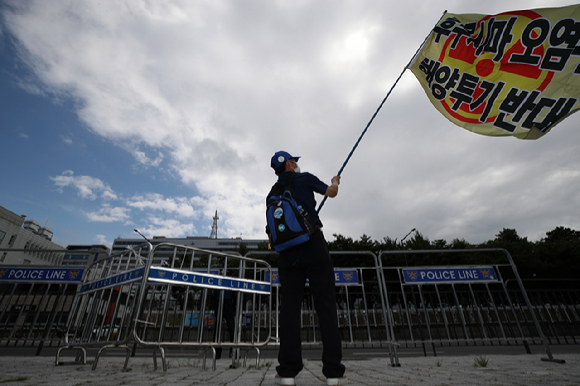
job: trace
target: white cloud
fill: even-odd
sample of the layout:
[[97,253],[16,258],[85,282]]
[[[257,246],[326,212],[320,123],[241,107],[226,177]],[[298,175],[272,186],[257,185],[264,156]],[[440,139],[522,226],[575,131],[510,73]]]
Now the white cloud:
[[28,139],[29,137],[29,135],[24,133],[20,133],[19,135],[21,138]]
[[163,154],[159,152],[157,157],[154,159],[149,158],[145,153],[145,152],[138,150],[133,150],[132,153],[136,160],[140,163],[144,165],[155,167],[159,166],[163,160]]
[[170,214],[175,214],[181,217],[197,218],[200,215],[186,197],[165,198],[160,194],[154,193],[150,193],[143,196],[134,196],[127,200],[127,205],[147,212],[156,211],[161,211]]
[[195,230],[193,223],[182,222],[178,220],[151,216],[147,218],[147,224],[139,229],[144,234],[149,237],[158,236],[164,236],[169,238],[176,237],[182,237],[194,234]]
[[[20,55],[41,81],[22,83],[28,90],[45,95],[70,96],[76,100],[78,116],[91,131],[128,151],[141,165],[158,170],[195,191],[195,198],[167,186],[129,191],[124,187],[111,188],[100,179],[67,172],[51,178],[59,189],[72,187],[85,199],[124,200],[124,207],[104,207],[91,216],[114,221],[142,221],[132,217],[147,216],[146,226],[152,233],[183,234],[195,231],[192,221],[209,220],[217,208],[220,214],[220,235],[264,238],[264,198],[275,177],[268,164],[273,152],[283,149],[302,156],[301,166],[328,182],[339,169],[382,99],[445,9],[455,13],[495,13],[516,9],[565,5],[560,1],[434,1],[412,0],[400,4],[371,0],[353,2],[315,1],[232,1],[147,3],[127,0],[92,2],[39,1],[13,2],[15,8],[4,13],[6,28],[17,37]],[[481,137],[453,126],[430,105],[418,83],[408,71],[402,78],[344,170],[339,196],[326,204],[321,213],[327,234],[401,237],[414,227],[430,238],[463,238],[475,242],[489,239],[505,226],[516,227],[520,235],[537,235],[561,225],[580,228],[580,217],[570,210],[580,186],[575,170],[580,170],[580,157],[575,144],[580,138],[572,117],[537,142]]]
[[62,193],[64,187],[68,187],[71,186],[77,189],[79,196],[86,199],[95,200],[98,196],[100,194],[102,198],[112,200],[119,199],[115,193],[107,184],[103,183],[100,179],[88,176],[74,176],[74,171],[68,170],[63,172],[60,176],[49,177]]
[[107,223],[125,221],[129,219],[129,214],[132,209],[121,207],[112,207],[107,204],[103,204],[102,208],[95,212],[86,212],[84,213],[88,220],[94,222],[103,222]]
[[102,198],[106,200],[117,200],[118,198],[116,194],[111,190],[109,189],[105,189],[102,194]]
[[97,244],[104,245],[112,245],[113,243],[112,241],[108,240],[107,239],[105,235],[97,234],[93,239]]

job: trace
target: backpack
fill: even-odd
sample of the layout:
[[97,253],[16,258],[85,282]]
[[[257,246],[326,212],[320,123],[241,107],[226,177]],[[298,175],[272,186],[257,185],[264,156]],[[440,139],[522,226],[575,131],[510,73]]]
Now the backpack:
[[294,177],[294,173],[290,173],[286,179],[284,187],[277,183],[272,187],[272,195],[267,203],[266,216],[267,224],[266,229],[270,242],[270,246],[274,248],[278,253],[304,243],[310,239],[310,235],[314,232],[314,227],[312,221],[305,210],[295,201],[291,187],[292,181]]

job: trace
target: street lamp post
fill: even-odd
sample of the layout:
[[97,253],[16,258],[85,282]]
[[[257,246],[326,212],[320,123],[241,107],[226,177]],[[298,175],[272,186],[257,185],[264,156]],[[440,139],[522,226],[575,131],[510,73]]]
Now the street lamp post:
[[[404,236],[400,243],[403,248],[403,243],[406,238],[412,233],[416,231],[416,228],[413,228],[412,230],[407,233],[408,234]],[[407,257],[405,252],[404,255],[406,263],[406,266],[408,266]]]

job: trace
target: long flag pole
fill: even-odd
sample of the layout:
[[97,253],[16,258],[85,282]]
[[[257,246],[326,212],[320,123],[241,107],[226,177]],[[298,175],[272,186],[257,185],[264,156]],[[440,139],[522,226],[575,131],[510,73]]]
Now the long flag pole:
[[[409,62],[404,68],[396,80],[393,85],[384,98],[362,132],[354,146],[348,156],[344,162],[337,175],[340,176],[362,139],[365,134],[380,110],[405,72],[413,63],[415,59],[420,52],[431,35],[432,28],[429,33],[423,42],[413,56]],[[316,212],[319,213],[326,200],[329,197],[325,196],[321,202]],[[436,25],[440,22],[447,12],[446,10],[438,21]]]

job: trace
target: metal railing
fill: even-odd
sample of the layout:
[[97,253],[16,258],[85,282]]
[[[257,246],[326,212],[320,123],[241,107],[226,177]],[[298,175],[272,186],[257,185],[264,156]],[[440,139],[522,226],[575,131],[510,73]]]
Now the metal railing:
[[[70,310],[76,294],[77,287],[83,277],[84,269],[65,266],[24,266],[0,265],[0,341],[7,346],[37,346],[37,356],[45,344],[49,346],[60,344]],[[25,253],[56,253],[61,251],[33,250],[27,249]]]
[[[390,311],[393,316],[395,336],[399,344],[421,344],[426,355],[426,344],[431,345],[434,355],[436,355],[436,344],[474,344],[523,344],[529,354],[529,342],[537,340],[544,346],[548,358],[543,360],[555,361],[537,316],[538,308],[534,307],[528,296],[511,256],[505,249],[470,249],[466,250],[387,251],[379,253],[381,269],[385,278],[385,292],[393,305]],[[397,255],[456,254],[475,254],[484,261],[491,259],[504,261],[485,264],[458,266],[449,265],[407,266],[383,267],[386,257]],[[511,280],[517,284],[508,290],[507,281]],[[573,310],[578,306],[572,305]]]
[[[140,293],[138,317],[136,321],[134,336],[139,345],[156,348],[164,361],[164,349],[169,347],[183,349],[197,348],[204,352],[204,365],[207,351],[212,350],[213,366],[215,370],[216,349],[235,348],[231,365],[238,366],[239,350],[245,350],[244,366],[248,351],[255,350],[258,364],[260,348],[269,342],[272,323],[272,304],[269,280],[264,279],[265,273],[271,275],[271,267],[265,262],[251,258],[170,244],[159,244],[152,250],[152,258],[162,254],[167,255],[166,266],[149,266],[145,272],[146,279]],[[233,333],[229,341],[224,340],[225,333],[223,329],[224,305],[229,295],[234,304],[235,317]]]
[[[235,255],[203,250],[196,248],[164,243],[154,246],[146,244],[117,253],[94,263],[89,267],[78,290],[68,321],[63,346],[57,353],[56,363],[59,364],[61,349],[79,349],[86,364],[86,347],[100,347],[92,366],[94,370],[103,351],[109,348],[123,348],[127,351],[124,368],[127,368],[131,352],[129,344],[133,342],[133,351],[139,345],[153,348],[154,365],[157,369],[157,352],[161,355],[163,370],[167,369],[165,357],[165,348],[193,349],[198,348],[204,351],[204,369],[206,351],[211,350],[213,354],[213,368],[216,368],[216,349],[236,348],[233,365],[239,364],[239,349],[245,349],[244,365],[249,350],[256,350],[259,362],[259,348],[270,341],[270,334],[260,334],[262,324],[267,326],[266,332],[271,331],[271,312],[270,283],[263,280],[264,272],[272,273],[269,265],[261,261]],[[227,294],[235,294],[236,304],[235,321],[228,321],[235,327],[230,341],[224,341],[221,321],[224,315],[224,304]],[[246,303],[253,305],[243,313],[242,306]]]
[[[87,346],[99,349],[93,368],[104,350],[113,346],[126,349],[125,367],[138,346],[152,347],[155,364],[158,352],[166,369],[164,349],[195,350],[203,355],[205,365],[207,353],[211,353],[215,369],[216,350],[233,349],[232,366],[240,365],[240,350],[245,351],[244,366],[249,352],[255,351],[257,365],[262,347],[276,348],[278,341],[278,313],[281,295],[276,272],[264,261],[277,256],[272,253],[250,252],[245,257],[162,243],[155,248],[147,244],[101,259],[88,268],[13,266],[0,266],[0,339],[4,346],[37,346],[37,356],[44,345],[80,350],[85,363]],[[383,251],[378,256],[370,252],[330,252],[335,260],[336,292],[339,326],[344,348],[383,347],[388,350],[392,365],[399,366],[397,350],[399,346],[421,346],[426,356],[428,347],[437,356],[437,347],[468,345],[522,345],[529,354],[529,345],[543,345],[551,361],[550,344],[577,344],[580,340],[580,280],[521,280],[508,252],[498,249],[474,250]],[[304,296],[302,314],[302,340],[304,346],[318,347],[322,342],[311,295],[307,286]],[[436,275],[462,269],[492,271],[495,279],[462,281],[438,280]],[[458,253],[471,258],[472,265],[434,264],[454,260],[448,257]],[[409,275],[414,272],[434,275],[431,280],[413,280]],[[234,323],[223,322],[229,318],[226,303],[234,306]],[[415,266],[406,264],[406,260],[423,262]],[[348,268],[356,260],[358,267]]]
[[111,255],[95,262],[88,267],[77,292],[68,320],[64,338],[64,345],[58,351],[56,357],[56,365],[60,364],[60,354],[63,349],[74,349],[82,351],[83,363],[86,363],[86,347],[99,347],[100,349],[93,363],[94,370],[103,351],[110,348],[122,348],[126,349],[125,369],[127,366],[131,352],[129,344],[132,339],[132,333],[135,321],[135,316],[138,304],[137,299],[145,277],[144,273],[150,260],[151,244],[145,243],[137,247]]

